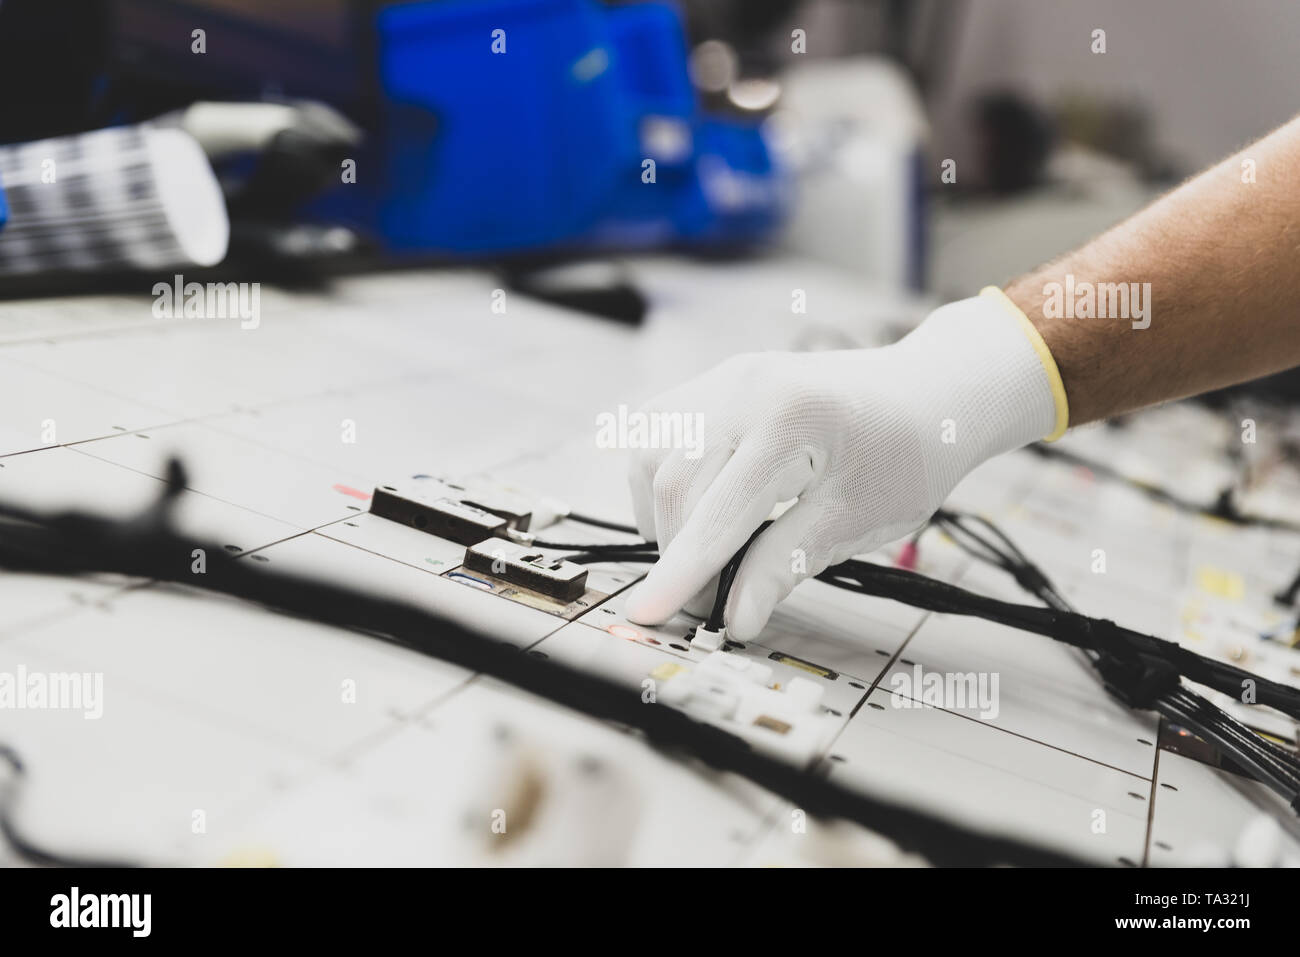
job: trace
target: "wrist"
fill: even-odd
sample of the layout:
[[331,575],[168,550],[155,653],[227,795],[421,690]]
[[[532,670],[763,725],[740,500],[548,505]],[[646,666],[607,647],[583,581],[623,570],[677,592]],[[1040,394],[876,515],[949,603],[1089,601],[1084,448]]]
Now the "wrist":
[[1053,429],[1042,438],[1047,441],[1054,441],[1062,436],[1069,427],[1070,413],[1068,399],[1059,367],[1044,337],[1017,302],[1000,288],[991,285],[983,288],[980,295],[996,302],[1016,321],[1033,349],[1047,377],[1053,398],[1054,414]]
[[1069,418],[1053,357],[1026,318],[1010,302],[986,293],[939,307],[898,345],[917,367],[917,408],[921,435],[934,435],[940,454],[932,458],[939,482],[950,489],[962,476],[988,458],[1044,438],[1057,436]]

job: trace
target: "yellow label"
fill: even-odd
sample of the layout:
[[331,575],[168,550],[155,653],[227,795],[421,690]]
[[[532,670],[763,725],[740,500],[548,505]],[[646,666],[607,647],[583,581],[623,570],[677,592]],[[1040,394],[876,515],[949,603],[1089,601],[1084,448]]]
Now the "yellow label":
[[1208,566],[1203,566],[1196,570],[1196,582],[1199,589],[1207,593],[1223,599],[1238,601],[1243,598],[1245,591],[1244,579],[1236,573]]

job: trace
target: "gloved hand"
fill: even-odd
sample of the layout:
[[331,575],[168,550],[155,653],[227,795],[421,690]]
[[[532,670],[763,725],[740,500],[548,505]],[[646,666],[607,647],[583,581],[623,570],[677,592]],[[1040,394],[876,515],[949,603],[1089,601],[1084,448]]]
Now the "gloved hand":
[[628,617],[642,624],[660,624],[684,606],[700,615],[713,602],[714,577],[779,503],[798,498],[749,548],[730,592],[725,615],[728,632],[739,641],[756,638],[775,607],[804,578],[912,532],[926,522],[964,475],[991,456],[1063,432],[1069,415],[1057,367],[1037,331],[1001,291],[990,287],[979,296],[942,306],[900,342],[878,349],[814,353],[762,353],[739,355],[650,402],[644,412],[700,414],[703,442],[686,449],[641,449],[634,453],[630,479],[638,529],[660,544],[661,558],[629,598]]

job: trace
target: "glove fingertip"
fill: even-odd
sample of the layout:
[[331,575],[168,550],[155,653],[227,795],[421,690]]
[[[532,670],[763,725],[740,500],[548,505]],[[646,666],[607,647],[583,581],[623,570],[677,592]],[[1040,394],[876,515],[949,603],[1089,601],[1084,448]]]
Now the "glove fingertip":
[[628,619],[636,624],[651,625],[660,624],[670,618],[675,609],[664,610],[663,599],[647,581],[632,587],[626,602],[625,611]]
[[728,633],[736,640],[744,642],[755,640],[766,625],[776,605],[776,596],[761,595],[762,588],[739,586],[739,590],[733,593],[729,602],[729,612],[726,623]]

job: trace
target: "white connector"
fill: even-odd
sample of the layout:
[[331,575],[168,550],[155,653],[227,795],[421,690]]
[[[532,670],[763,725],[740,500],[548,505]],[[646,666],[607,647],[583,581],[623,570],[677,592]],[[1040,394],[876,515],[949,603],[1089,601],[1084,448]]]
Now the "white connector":
[[717,651],[722,648],[726,640],[725,626],[716,631],[709,630],[702,624],[695,629],[690,645],[694,649],[712,652]]
[[717,650],[692,667],[678,666],[657,686],[657,701],[684,711],[698,719],[713,722],[739,736],[765,752],[781,756],[803,766],[826,748],[843,720],[823,708],[825,683],[802,677],[791,677],[777,684],[773,667],[763,661]]

